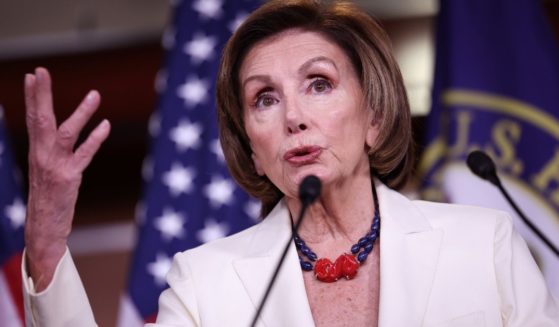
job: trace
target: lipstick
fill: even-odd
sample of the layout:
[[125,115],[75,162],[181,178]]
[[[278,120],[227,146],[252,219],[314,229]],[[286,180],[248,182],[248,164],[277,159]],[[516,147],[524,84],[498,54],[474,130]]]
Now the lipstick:
[[300,146],[302,147],[297,147],[290,150],[285,153],[283,158],[288,162],[294,165],[298,166],[313,163],[320,155],[322,151],[322,148],[318,146]]

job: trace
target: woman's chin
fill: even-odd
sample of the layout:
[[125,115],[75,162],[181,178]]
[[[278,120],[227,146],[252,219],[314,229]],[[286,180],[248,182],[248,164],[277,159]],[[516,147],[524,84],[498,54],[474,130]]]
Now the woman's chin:
[[280,190],[285,196],[289,197],[298,198],[299,187],[302,182],[307,176],[314,175],[320,180],[323,187],[328,184],[331,183],[332,179],[331,172],[323,167],[313,167],[309,166],[307,167],[300,167],[296,170],[288,171],[290,172],[285,171],[283,175],[281,180],[278,180],[279,183],[274,183]]
[[308,176],[312,175],[317,177],[323,184],[329,180],[330,174],[326,171],[323,169],[319,169],[310,167],[307,169],[303,169],[299,171],[294,175],[292,179],[293,181],[296,185],[300,185],[303,180]]

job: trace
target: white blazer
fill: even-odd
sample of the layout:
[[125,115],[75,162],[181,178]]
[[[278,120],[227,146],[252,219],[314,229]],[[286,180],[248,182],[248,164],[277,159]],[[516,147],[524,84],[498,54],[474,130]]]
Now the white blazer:
[[[377,182],[381,224],[380,251],[380,292],[379,327],[446,326],[559,326],[559,308],[548,291],[540,272],[523,241],[513,230],[511,219],[506,213],[487,209],[410,200]],[[281,201],[264,221],[240,233],[177,254],[167,278],[170,287],[160,296],[157,323],[149,326],[249,326],[278,260],[290,235],[291,223],[287,206]],[[86,297],[69,255],[65,255],[49,288],[41,294],[34,294],[24,270],[25,296],[28,324],[40,326],[84,326],[95,325]],[[259,320],[259,326],[314,326],[313,320],[295,247],[291,246],[284,265]],[[62,307],[49,304],[56,299],[59,306],[61,298],[74,298]],[[61,309],[66,312],[53,314]]]

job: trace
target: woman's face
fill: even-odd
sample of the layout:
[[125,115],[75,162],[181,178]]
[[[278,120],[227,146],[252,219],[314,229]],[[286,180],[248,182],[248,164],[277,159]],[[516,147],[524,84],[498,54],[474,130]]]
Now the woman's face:
[[341,48],[317,33],[293,29],[279,34],[258,43],[249,51],[240,68],[240,77],[245,127],[253,152],[252,157],[258,174],[265,175],[287,196],[296,197],[299,184],[305,176],[313,174],[320,178],[325,188],[334,185],[351,182],[356,176],[369,175],[367,148],[375,144],[377,133],[377,125],[373,123],[373,112],[364,104],[361,86],[351,63]]

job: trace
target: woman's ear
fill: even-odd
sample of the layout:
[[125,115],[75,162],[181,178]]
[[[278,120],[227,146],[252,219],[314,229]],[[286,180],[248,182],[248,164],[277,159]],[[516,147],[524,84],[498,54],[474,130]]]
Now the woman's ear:
[[253,152],[251,155],[251,156],[253,163],[254,166],[256,171],[259,176],[264,176],[265,174],[261,166],[257,157]]
[[367,130],[366,139],[366,145],[367,145],[369,149],[371,149],[376,145],[378,137],[380,130],[380,115],[372,110],[370,110],[369,119],[369,125]]

